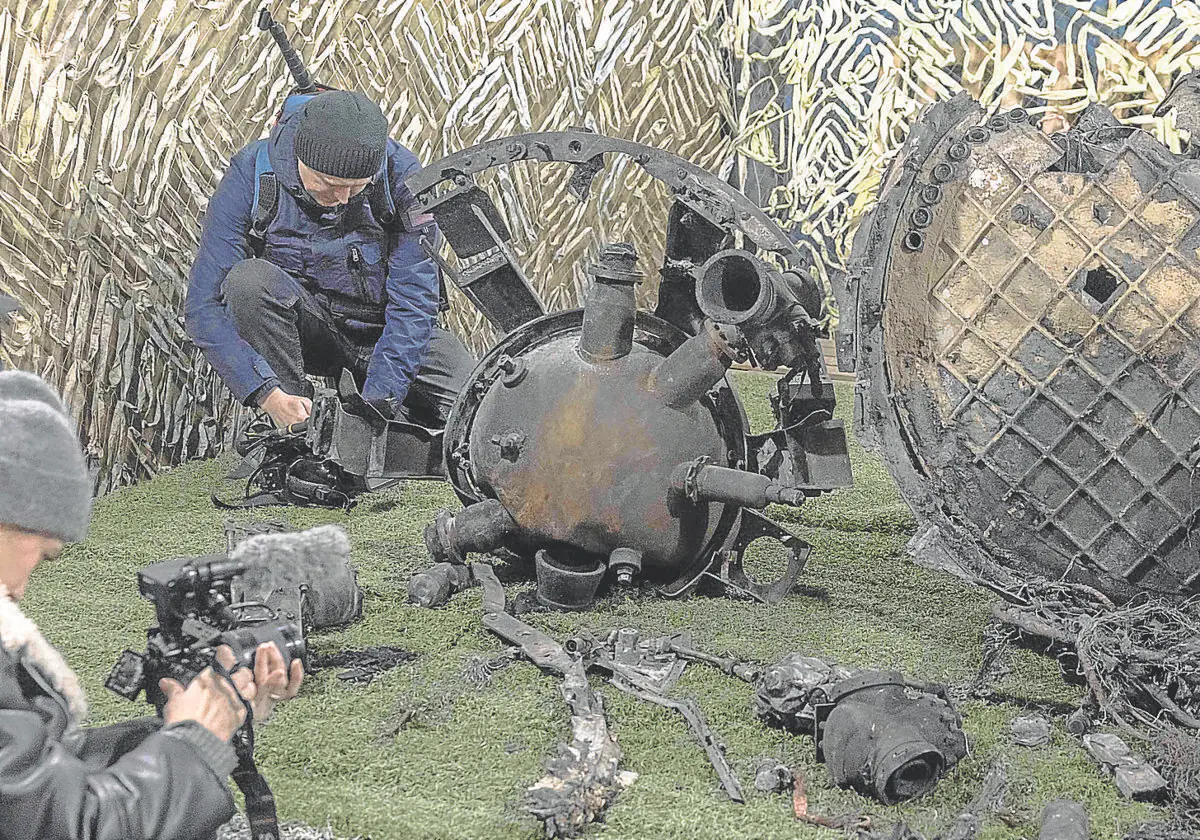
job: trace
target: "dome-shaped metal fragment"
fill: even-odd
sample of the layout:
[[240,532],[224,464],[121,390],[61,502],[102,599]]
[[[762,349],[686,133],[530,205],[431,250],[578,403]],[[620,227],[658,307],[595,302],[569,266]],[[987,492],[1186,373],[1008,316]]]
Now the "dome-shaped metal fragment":
[[[884,180],[877,209],[864,220],[855,242],[840,312],[855,332],[847,347],[860,375],[859,424],[885,455],[905,497],[925,523],[917,559],[954,566],[1008,588],[1031,574],[1079,580],[1120,598],[1141,591],[1178,594],[1200,591],[1200,535],[1193,535],[1198,501],[1194,471],[1200,413],[1200,164],[1171,153],[1147,132],[1119,125],[1102,106],[1092,106],[1067,134],[1047,136],[1019,116],[985,118],[979,106],[962,96],[934,107],[919,122]],[[970,157],[955,163],[951,150],[964,140],[972,145]]]

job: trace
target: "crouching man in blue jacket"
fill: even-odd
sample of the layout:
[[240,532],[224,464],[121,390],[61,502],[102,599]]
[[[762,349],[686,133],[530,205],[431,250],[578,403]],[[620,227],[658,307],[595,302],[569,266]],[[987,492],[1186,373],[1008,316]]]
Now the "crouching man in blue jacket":
[[416,200],[403,183],[421,167],[413,154],[388,137],[387,120],[377,105],[358,92],[331,90],[317,94],[284,114],[267,138],[248,145],[233,158],[208,207],[197,258],[192,269],[185,308],[185,328],[238,400],[262,407],[279,427],[305,420],[311,411],[312,386],[304,374],[336,375],[345,368],[352,372],[365,399],[389,417],[440,428],[475,361],[458,338],[436,326],[440,277],[420,244],[422,233],[411,224]]

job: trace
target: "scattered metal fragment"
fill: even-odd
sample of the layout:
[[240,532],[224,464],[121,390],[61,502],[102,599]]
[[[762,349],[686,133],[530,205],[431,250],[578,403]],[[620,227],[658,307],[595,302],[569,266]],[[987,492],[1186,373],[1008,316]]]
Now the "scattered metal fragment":
[[[962,95],[934,106],[916,122],[882,182],[878,205],[858,227],[845,284],[835,284],[845,334],[838,343],[862,390],[855,417],[864,439],[882,453],[903,495],[922,522],[919,559],[1011,592],[1032,575],[1084,583],[1119,601],[1143,592],[1175,597],[1200,591],[1200,557],[1191,538],[1198,510],[1192,482],[1200,406],[1200,171],[1184,156],[1174,155],[1150,133],[1119,123],[1102,105],[1091,105],[1068,133],[1047,136],[1027,121],[1000,114],[988,120],[980,106]],[[936,202],[924,200],[929,186],[937,184]],[[954,160],[964,141],[970,156]]]
[[1027,716],[1018,716],[1011,721],[1010,728],[1014,743],[1021,746],[1034,747],[1049,743],[1051,736],[1051,726],[1049,720],[1040,715],[1031,715]]
[[507,613],[504,590],[490,565],[480,562],[471,565],[473,575],[483,589],[484,626],[507,642],[520,648],[523,655],[539,667],[562,677],[561,693],[571,713],[572,741],[561,746],[560,754],[548,762],[546,775],[528,789],[524,806],[543,823],[547,837],[575,837],[589,823],[600,817],[622,789],[634,781],[636,774],[619,771],[622,750],[608,728],[601,697],[590,688],[583,663],[548,636]]
[[845,832],[865,832],[870,830],[872,822],[870,815],[852,814],[830,817],[814,814],[808,810],[807,781],[802,769],[794,773],[792,801],[794,818],[804,823]]
[[463,674],[464,680],[476,688],[480,688],[489,683],[494,673],[507,667],[517,660],[521,648],[511,647],[492,658],[476,655],[469,657],[464,665]]
[[344,668],[337,675],[338,680],[358,684],[367,684],[383,673],[417,658],[417,654],[400,648],[388,646],[374,646],[362,649],[342,651],[335,654],[315,657],[311,665],[313,672],[328,668]]
[[687,634],[678,634],[661,640],[661,647],[677,656],[682,660],[698,662],[712,666],[726,674],[751,684],[757,683],[761,677],[762,670],[759,666],[729,657],[714,656],[691,647]]
[[[616,777],[621,750],[608,731],[599,697],[593,693],[586,679],[586,669],[592,665],[609,673],[616,688],[647,701],[679,712],[704,748],[731,800],[744,802],[740,786],[725,757],[723,745],[709,727],[700,708],[691,699],[679,700],[663,695],[661,686],[677,679],[683,663],[674,657],[646,675],[644,656],[662,657],[660,642],[646,642],[641,652],[637,632],[627,628],[610,633],[603,644],[586,634],[572,637],[565,646],[506,612],[504,592],[490,564],[476,563],[470,567],[483,588],[484,625],[503,639],[520,647],[523,654],[538,666],[564,677],[563,694],[571,710],[575,741],[565,749],[563,757],[551,763],[547,777],[530,789],[530,810],[543,820],[548,832],[573,833],[597,817],[626,783]],[[613,657],[623,634],[622,655],[630,664],[619,662]],[[614,645],[612,654],[604,644]]]
[[1163,796],[1167,790],[1166,780],[1148,763],[1134,755],[1126,743],[1118,736],[1108,733],[1098,733],[1083,736],[1083,743],[1088,752],[1113,778],[1118,789],[1125,798],[1142,801],[1153,801]]
[[987,622],[982,632],[982,654],[980,667],[974,678],[964,691],[964,697],[986,699],[992,695],[992,685],[1011,672],[1010,656],[1011,652],[1010,640],[1012,635],[1002,623],[993,618]]
[[[639,686],[630,680],[630,674],[612,662],[614,677],[613,682],[619,689],[649,702],[675,711],[682,715],[688,726],[705,751],[718,776],[722,786],[732,801],[740,804],[745,802],[740,784],[725,755],[725,746],[711,729],[699,706],[690,698],[680,700],[664,696],[651,688]],[[597,662],[603,668],[609,663]]]
[[413,576],[408,587],[408,600],[416,606],[430,608],[444,605],[456,593],[470,587],[474,581],[469,568],[461,563],[439,562],[429,569]]
[[1052,801],[1046,805],[1042,812],[1039,836],[1039,840],[1088,840],[1091,835],[1088,814],[1083,805],[1077,802],[1062,799]]
[[815,694],[823,687],[850,678],[854,672],[850,669],[829,664],[817,658],[793,652],[763,671],[755,697],[757,715],[766,722],[789,730],[812,734],[815,730]]
[[1003,758],[997,758],[991,765],[978,792],[957,817],[946,832],[938,835],[938,840],[973,840],[978,833],[985,817],[993,813],[1001,813],[1008,790],[1008,767]]
[[597,660],[607,658],[619,665],[622,673],[635,675],[639,686],[663,695],[673,688],[688,663],[671,648],[671,643],[687,644],[690,640],[689,634],[685,633],[665,638],[643,638],[638,630],[631,628],[621,628],[602,633],[598,637],[582,632],[566,640],[564,645],[568,652],[581,656],[588,665],[605,664]]
[[1093,725],[1092,717],[1087,709],[1081,707],[1067,715],[1064,722],[1064,725],[1068,733],[1080,737],[1092,731]]
[[774,793],[780,793],[794,786],[796,780],[793,771],[785,765],[775,760],[769,759],[760,763],[756,770],[754,785],[758,792],[767,794]]

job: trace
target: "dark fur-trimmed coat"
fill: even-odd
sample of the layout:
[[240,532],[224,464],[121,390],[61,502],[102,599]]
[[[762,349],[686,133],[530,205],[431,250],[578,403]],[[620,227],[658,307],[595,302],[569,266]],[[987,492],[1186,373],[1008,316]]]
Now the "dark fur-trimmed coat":
[[236,812],[229,789],[186,737],[175,731],[162,731],[159,719],[147,718],[103,727],[81,728],[87,706],[75,675],[0,585],[0,840],[163,840],[208,838]]

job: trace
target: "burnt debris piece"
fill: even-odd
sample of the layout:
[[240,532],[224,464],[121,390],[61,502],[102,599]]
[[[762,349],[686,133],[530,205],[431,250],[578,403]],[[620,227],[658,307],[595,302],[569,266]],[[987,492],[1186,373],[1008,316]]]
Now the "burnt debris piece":
[[1028,715],[1015,717],[1011,722],[1010,729],[1014,743],[1021,746],[1030,747],[1037,747],[1050,742],[1052,732],[1049,720],[1041,715]]
[[1125,798],[1143,801],[1157,801],[1167,794],[1167,782],[1150,764],[1135,755],[1129,747],[1119,736],[1109,733],[1097,733],[1083,736],[1083,743],[1088,752],[1113,778],[1118,789]]
[[1081,735],[1090,728],[1090,718],[1101,714],[1126,727],[1140,726],[1153,731],[1168,725],[1186,730],[1200,730],[1200,601],[1193,599],[1179,604],[1156,598],[1143,598],[1118,607],[1101,593],[1084,585],[1033,579],[1010,594],[1011,604],[997,604],[992,611],[1003,626],[1023,636],[1048,640],[1066,668],[1082,677],[1088,688],[1087,707],[1067,720],[1069,730]]
[[[631,778],[619,771],[621,753],[604,716],[603,702],[587,682],[587,671],[605,672],[616,689],[679,713],[707,755],[726,794],[736,803],[745,802],[741,784],[725,753],[725,747],[694,699],[668,696],[688,662],[701,663],[756,687],[756,712],[767,723],[815,736],[818,758],[827,763],[833,781],[889,805],[925,794],[966,755],[967,745],[960,718],[943,686],[908,680],[897,672],[843,668],[792,653],[770,668],[697,650],[686,633],[650,638],[629,627],[597,633],[582,629],[561,643],[508,612],[505,593],[491,565],[477,561],[468,567],[473,580],[482,586],[483,625],[513,647],[512,651],[562,679],[562,694],[571,712],[573,738],[547,766],[547,776],[530,788],[525,807],[541,819],[549,836],[574,834],[599,817]],[[776,761],[760,765],[755,780],[756,789],[778,791],[791,786],[791,772]]]
[[558,642],[507,612],[505,593],[492,567],[483,562],[471,566],[472,575],[482,588],[483,623],[488,630],[520,650],[522,655],[537,666],[562,678],[561,693],[571,715],[572,740],[560,746],[559,754],[548,762],[545,775],[527,790],[524,807],[542,822],[548,838],[577,836],[586,825],[600,818],[621,790],[636,780],[636,774],[620,770],[622,751],[608,726],[601,697],[589,686],[584,661],[572,655]]
[[850,787],[887,805],[925,794],[966,755],[967,745],[959,714],[954,709],[944,687],[910,681],[895,671],[851,670],[792,653],[764,671],[757,683],[756,706],[761,719],[788,729],[815,735],[818,759],[826,763],[835,784]]
[[1054,800],[1046,805],[1042,813],[1039,835],[1039,840],[1087,840],[1091,837],[1090,822],[1086,809],[1079,803],[1068,800]]
[[[425,537],[434,562],[463,562],[468,552],[501,552],[524,559],[537,573],[539,601],[556,609],[586,609],[605,579],[625,586],[646,581],[668,596],[684,594],[710,574],[739,594],[775,602],[790,590],[808,555],[808,545],[756,512],[773,503],[800,505],[807,498],[852,483],[842,421],[833,419],[834,396],[817,343],[826,328],[823,294],[798,250],[756,206],[721,180],[666,152],[580,130],[502,138],[457,153],[431,165],[407,183],[424,210],[433,215],[462,268],[443,262],[443,270],[503,336],[476,367],[451,413],[443,440],[444,469],[466,509],[440,515]],[[609,243],[584,270],[591,280],[582,309],[547,314],[509,246],[512,236],[496,204],[475,179],[483,170],[522,161],[576,166],[571,193],[580,200],[608,159],[626,155],[673,192],[654,314],[637,309],[637,288],[651,277],[644,258],[628,243]],[[725,373],[733,361],[747,361],[763,369],[790,368],[776,391],[778,430],[753,437]],[[741,569],[742,556],[753,539],[777,539],[792,557],[779,581],[752,582]]]
[[375,646],[362,649],[341,651],[335,654],[315,656],[311,664],[311,670],[315,672],[326,668],[341,668],[336,676],[339,680],[356,684],[368,684],[380,675],[401,665],[416,659],[416,654],[403,649],[391,646]]
[[[1149,133],[1121,124],[1100,104],[1086,109],[1069,132],[1046,137],[1019,108],[990,116],[964,95],[931,107],[917,122],[883,180],[877,205],[858,228],[844,282],[834,283],[840,306],[839,365],[857,371],[861,396],[855,412],[862,439],[880,451],[923,527],[913,546],[918,559],[1009,590],[1033,574],[1087,584],[1120,601],[1142,591],[1173,597],[1200,591],[1200,557],[1191,538],[1199,498],[1192,492],[1200,416],[1200,172],[1186,156],[1174,155]],[[1172,105],[1181,109],[1193,94],[1181,88]]]

